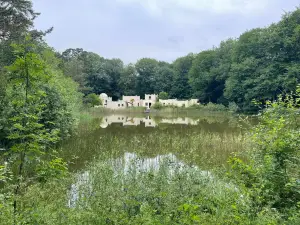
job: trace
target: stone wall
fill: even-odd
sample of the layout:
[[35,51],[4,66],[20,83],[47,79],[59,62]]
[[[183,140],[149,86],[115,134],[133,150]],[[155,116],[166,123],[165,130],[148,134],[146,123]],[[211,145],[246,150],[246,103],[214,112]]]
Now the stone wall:
[[140,98],[140,96],[124,96],[122,97],[123,101],[125,101],[126,102],[128,107],[138,107],[143,106],[143,102]]
[[198,104],[198,100],[197,99],[185,100],[169,99],[164,100],[160,99],[159,102],[164,106],[169,106],[186,107],[190,107],[190,106]]
[[122,100],[118,100],[120,101],[111,101],[107,102],[107,103],[106,107],[110,109],[122,109],[127,107],[126,104],[126,102]]

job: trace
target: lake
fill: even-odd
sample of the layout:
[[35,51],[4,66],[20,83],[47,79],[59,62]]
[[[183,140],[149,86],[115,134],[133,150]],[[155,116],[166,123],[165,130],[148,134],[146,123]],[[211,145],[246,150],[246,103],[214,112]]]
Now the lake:
[[169,115],[127,114],[110,114],[98,116],[87,122],[82,123],[79,128],[78,133],[60,145],[62,157],[70,163],[70,169],[75,172],[83,169],[92,162],[114,160],[119,164],[126,165],[131,158],[138,158],[146,165],[154,165],[161,157],[170,156],[184,164],[199,167],[204,170],[208,170],[213,167],[226,166],[227,160],[231,153],[243,150],[245,126],[239,118],[229,115],[206,115],[190,117],[185,116]]

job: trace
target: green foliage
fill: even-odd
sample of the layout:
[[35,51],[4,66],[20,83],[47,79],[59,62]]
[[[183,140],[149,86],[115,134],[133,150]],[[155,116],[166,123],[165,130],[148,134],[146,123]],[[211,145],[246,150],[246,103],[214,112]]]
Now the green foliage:
[[[161,159],[159,169],[138,170],[138,160],[132,162],[130,167],[125,173],[123,168],[119,169],[114,168],[107,162],[98,162],[89,166],[88,174],[80,174],[73,180],[76,193],[72,192],[68,194],[67,186],[72,183],[68,180],[53,182],[43,185],[32,185],[22,199],[24,210],[20,216],[20,222],[25,220],[29,223],[48,224],[121,224],[192,224],[196,223],[212,224],[225,223],[249,224],[249,220],[244,212],[247,208],[247,198],[242,201],[238,200],[240,195],[239,191],[234,190],[230,184],[223,190],[225,184],[206,173],[188,166],[182,166],[169,159]],[[70,207],[65,204],[69,201]],[[93,188],[88,188],[91,183]],[[45,192],[50,188],[51,192]]]
[[119,59],[105,59],[101,57],[96,53],[84,51],[83,49],[78,48],[76,49],[68,49],[63,52],[61,56],[63,60],[62,67],[63,70],[66,75],[72,77],[80,86],[79,90],[85,94],[94,93],[98,94],[102,93],[106,93],[113,97],[113,99],[121,98],[121,92],[122,88],[120,84],[124,82],[124,76],[122,77],[123,81],[121,81],[121,74],[123,73],[124,67],[123,62]]
[[48,106],[42,111],[42,121],[50,120],[50,123],[45,123],[45,126],[49,129],[58,129],[60,137],[63,138],[69,137],[75,127],[78,123],[79,119],[82,99],[82,95],[78,91],[78,84],[76,83],[70,78],[65,77],[59,68],[60,61],[56,58],[55,54],[52,50],[48,48],[44,48],[41,53],[41,56],[45,62],[48,66],[51,73],[51,78],[47,84],[43,84],[42,87],[47,95],[42,98],[43,103]]
[[[4,182],[4,188],[1,189],[5,196],[13,196],[10,200],[14,203],[7,206],[7,211],[14,220],[18,220],[18,213],[21,209],[20,201],[19,197],[30,183],[38,180],[45,181],[51,177],[61,177],[65,175],[66,165],[61,159],[57,158],[55,152],[50,148],[62,138],[68,135],[73,128],[75,121],[75,115],[82,96],[76,92],[77,86],[72,80],[65,78],[57,68],[58,64],[53,52],[46,47],[41,53],[39,46],[35,45],[33,39],[28,35],[23,44],[18,45],[14,44],[14,52],[16,59],[12,65],[6,67],[7,74],[9,78],[5,87],[5,97],[4,101],[8,103],[4,107],[6,124],[4,123],[3,135],[9,148],[6,169],[14,172],[8,182]],[[1,167],[1,181],[3,175]],[[9,172],[5,176],[7,179]]]
[[138,61],[135,66],[138,74],[137,81],[137,92],[139,95],[148,94],[154,93],[155,77],[158,67],[158,62],[154,59],[147,58],[143,58]]
[[210,111],[226,111],[226,107],[225,106],[220,104],[216,104],[209,102],[209,103],[205,105],[205,108]]
[[158,110],[163,108],[163,105],[159,102],[155,102],[152,107],[153,109],[157,109]]
[[87,74],[84,73],[84,62],[79,58],[80,54],[83,50],[78,49],[71,51],[71,49],[70,49],[63,52],[62,57],[63,61],[62,66],[63,73],[67,76],[72,78],[73,80],[79,84],[79,89],[82,93],[87,94],[93,90],[89,87],[87,83]]
[[233,113],[235,113],[239,111],[240,110],[238,105],[234,102],[229,102],[228,106],[228,110]]
[[85,96],[83,100],[85,104],[89,107],[93,107],[95,106],[102,105],[101,98],[100,100],[99,96],[93,93],[91,94],[87,94],[89,95]]
[[[236,40],[223,41],[218,48],[178,58],[171,64],[148,58],[141,59],[134,65],[125,66],[120,59],[105,59],[94,53],[78,49],[68,49],[60,55],[61,62],[56,55],[43,41],[28,37],[23,42],[23,37],[32,27],[34,19],[38,14],[33,11],[31,1],[25,0],[15,1],[5,0],[0,3],[1,26],[0,31],[0,146],[9,149],[5,155],[5,166],[0,166],[0,224],[7,224],[284,224],[300,224],[300,127],[299,123],[300,87],[295,94],[287,94],[296,90],[300,77],[300,40],[300,9],[284,15],[281,21],[266,28],[247,31]],[[209,150],[215,160],[221,150],[231,151],[232,147],[249,150],[248,154],[232,156],[229,160],[231,167],[226,177],[211,173],[167,159],[161,162],[158,169],[143,170],[139,166],[139,161],[132,163],[128,170],[113,167],[110,161],[98,161],[88,167],[88,177],[79,174],[67,179],[67,165],[62,158],[58,158],[53,148],[54,144],[69,136],[77,122],[82,96],[77,89],[86,95],[85,101],[92,106],[100,103],[97,94],[104,92],[116,99],[123,95],[160,93],[162,100],[169,93],[171,97],[182,99],[195,97],[205,104],[192,107],[216,112],[231,111],[257,112],[260,108],[265,108],[259,116],[260,122],[250,133],[250,143],[245,144],[238,138],[224,141],[220,136],[195,132],[184,138],[174,135],[171,140],[166,132],[158,136],[139,134],[143,141],[139,142],[132,141],[128,147],[124,137],[96,146],[97,150],[138,149],[140,153],[149,153],[149,145],[154,146],[162,151],[176,151],[189,163],[204,154],[193,154],[191,159],[187,159],[186,146],[193,152],[201,149]],[[70,197],[69,186],[76,187],[77,197]],[[159,102],[152,106],[157,109],[162,107]],[[71,150],[82,152],[82,148],[75,147]],[[39,37],[42,32],[32,31]],[[17,40],[20,45],[10,44]]]
[[38,165],[36,170],[38,182],[45,182],[50,178],[61,179],[64,177],[66,177],[68,169],[67,164],[63,159],[59,158],[55,158],[49,161],[43,161]]
[[[23,208],[20,214],[20,222],[25,220],[29,223],[56,224],[80,224],[84,223],[99,224],[103,223],[144,224],[285,224],[297,224],[300,218],[299,211],[299,203],[300,199],[299,190],[299,149],[300,145],[299,122],[299,106],[300,100],[297,95],[288,95],[280,98],[277,102],[267,102],[268,107],[261,116],[260,124],[254,127],[250,137],[249,143],[240,139],[232,140],[236,145],[236,149],[250,150],[248,156],[242,158],[235,156],[229,159],[231,167],[226,178],[223,173],[205,172],[195,167],[186,166],[191,162],[186,158],[187,149],[181,146],[187,146],[192,151],[202,148],[210,151],[209,155],[214,159],[218,157],[218,152],[231,147],[228,136],[223,143],[222,138],[207,133],[191,132],[184,138],[173,133],[172,140],[166,130],[159,135],[139,132],[133,136],[136,141],[132,142],[125,142],[129,138],[124,136],[102,145],[101,150],[109,152],[109,156],[118,148],[135,150],[140,154],[149,154],[149,144],[153,145],[154,149],[169,152],[170,147],[177,154],[182,154],[186,165],[167,158],[161,160],[158,168],[141,169],[141,162],[137,157],[125,168],[112,166],[111,161],[103,157],[88,166],[85,173],[74,174],[74,179],[65,179],[32,185],[20,200]],[[82,152],[82,147],[71,141],[74,145],[72,151]],[[53,164],[55,168],[63,166],[59,160]],[[219,149],[214,158],[211,153],[215,148]],[[3,212],[7,212],[8,206],[2,203]],[[193,155],[192,160],[196,157],[206,155],[197,153]],[[71,184],[74,189],[70,192],[68,188]],[[89,133],[85,138],[94,138]],[[95,144],[95,149],[99,152],[99,146]],[[10,222],[10,216],[5,216],[6,220]],[[48,174],[46,168],[41,174]],[[80,144],[86,145],[86,141]],[[82,156],[86,155],[85,151]]]
[[137,72],[135,66],[132,64],[130,64],[124,68],[120,75],[119,86],[121,90],[121,91],[124,95],[131,96],[135,95],[136,93],[135,89],[136,89],[137,76]]
[[164,99],[168,99],[168,97],[169,97],[167,92],[160,92],[158,96],[158,98],[164,100]]
[[226,41],[221,43],[219,48],[215,48],[211,50],[202,52],[198,54],[193,62],[193,65],[189,73],[189,81],[192,88],[194,97],[199,98],[202,103],[206,103],[210,102],[222,104],[225,104],[229,101],[224,98],[223,94],[225,86],[225,81],[229,76],[229,72],[231,68],[232,59],[234,52],[234,48],[236,44],[236,41],[230,39]]
[[166,92],[170,93],[170,92],[172,88],[174,76],[174,71],[172,67],[172,64],[170,64],[163,62],[159,62],[158,64],[158,68],[156,73],[155,76],[154,93]]
[[236,102],[244,111],[252,111],[258,109],[250,103],[254,99],[263,102],[276,99],[278,94],[285,92],[294,91],[299,80],[299,57],[289,54],[295,50],[291,50],[290,45],[293,41],[294,49],[298,49],[299,43],[294,38],[297,32],[297,28],[299,25],[299,20],[300,10],[298,9],[292,13],[286,14],[278,24],[274,24],[264,29],[256,29],[246,32],[240,36],[239,40],[236,45],[235,52],[228,80],[226,80],[225,97],[232,101]]
[[170,92],[170,96],[174,98],[181,99],[188,99],[192,96],[191,89],[191,88],[188,82],[188,74],[192,66],[193,61],[195,57],[193,54],[189,54],[189,55],[176,59],[173,64],[174,74],[173,83],[172,88]]
[[260,117],[261,122],[251,131],[252,149],[247,158],[250,160],[247,163],[240,159],[235,157],[230,160],[232,167],[232,171],[231,176],[233,176],[237,183],[252,200],[251,214],[256,215],[262,213],[267,209],[272,209],[276,212],[282,214],[282,219],[288,220],[290,224],[296,224],[299,219],[300,185],[299,181],[300,179],[300,156],[299,152],[300,148],[299,117],[300,95],[300,89],[296,95],[279,96],[278,100],[274,102],[267,102],[267,108]]
[[210,111],[213,112],[223,112],[230,111],[228,110],[230,109],[225,106],[221,104],[217,104],[210,102],[209,103],[204,105],[205,104],[195,105],[191,106],[191,108],[199,109],[204,110]]
[[4,40],[11,39],[16,39],[21,34],[31,28],[33,24],[33,19],[39,14],[35,12],[32,8],[32,1],[28,0],[10,1],[12,0],[2,0],[0,3],[0,16],[1,20],[0,35],[0,42]]
[[[7,88],[7,95],[10,100],[10,106],[13,110],[14,113],[11,114],[9,119],[10,123],[10,133],[8,137],[9,139],[20,143],[14,145],[11,149],[18,151],[24,151],[29,147],[34,152],[38,152],[37,147],[39,140],[39,136],[50,134],[53,132],[48,133],[44,128],[44,125],[40,123],[39,118],[42,111],[45,107],[41,102],[42,97],[46,96],[46,93],[40,88],[40,84],[48,82],[50,78],[49,74],[46,72],[48,69],[45,64],[38,55],[33,52],[34,45],[31,44],[28,37],[24,45],[15,46],[15,54],[19,55],[14,63],[6,69],[10,72],[10,82]],[[58,132],[54,130],[53,134]],[[31,52],[27,50],[31,48]]]
[[5,130],[7,122],[6,117],[7,119],[7,112],[5,109],[7,105],[6,91],[7,81],[7,74],[3,72],[5,71],[0,70],[0,147],[4,144],[3,141],[4,140],[6,131]]
[[62,65],[64,72],[75,79],[80,85],[80,89],[84,94],[95,93],[107,93],[115,99],[119,98],[123,95],[142,95],[154,93],[167,92],[171,98],[183,99],[198,98],[202,104],[213,103],[228,106],[230,102],[234,102],[238,107],[233,110],[250,113],[257,113],[259,108],[252,104],[253,99],[264,103],[269,100],[275,100],[280,93],[295,91],[296,86],[300,79],[300,60],[298,52],[299,46],[300,8],[295,11],[284,15],[281,21],[268,27],[253,29],[244,33],[237,39],[229,39],[220,43],[218,47],[195,54],[191,54],[178,58],[171,64],[148,58],[142,58],[135,64],[130,64],[124,67],[123,62],[118,59],[105,59],[94,53],[85,51],[81,49],[68,49],[62,55],[63,61]]
[[[1,155],[0,163],[5,163],[4,167],[0,166],[0,223],[20,224],[17,214],[22,211],[20,201],[21,196],[29,185],[43,177],[44,182],[51,177],[60,177],[64,176],[67,168],[65,163],[58,158],[52,148],[61,138],[68,136],[76,123],[81,101],[81,95],[77,91],[77,84],[71,79],[65,78],[59,68],[60,63],[52,49],[43,42],[42,37],[48,32],[30,31],[31,35],[27,35],[32,27],[34,18],[39,15],[32,10],[32,1],[23,0],[19,1],[1,1],[0,6],[1,21],[0,36],[0,148],[6,149],[5,153]],[[38,175],[38,170],[43,171],[43,176]],[[12,218],[13,222],[8,222],[8,218]]]

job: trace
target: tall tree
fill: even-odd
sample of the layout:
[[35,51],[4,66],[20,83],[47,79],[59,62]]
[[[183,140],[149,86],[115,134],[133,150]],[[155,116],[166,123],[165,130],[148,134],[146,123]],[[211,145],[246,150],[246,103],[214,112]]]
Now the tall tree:
[[276,99],[278,94],[291,91],[295,89],[300,77],[299,56],[290,53],[292,41],[295,50],[299,45],[297,41],[298,31],[300,22],[299,19],[299,10],[296,10],[294,13],[284,16],[282,21],[278,24],[274,24],[269,27],[262,29],[254,29],[241,35],[237,43],[233,59],[232,68],[226,84],[225,96],[231,101],[237,102],[244,111],[251,111],[256,109],[251,102],[254,99],[264,102],[268,100]]
[[62,60],[62,69],[65,75],[70,77],[79,84],[79,91],[80,91],[86,94],[92,92],[92,87],[91,89],[88,85],[87,76],[89,76],[85,72],[85,68],[89,67],[84,63],[88,61],[87,60],[85,61],[83,56],[82,56],[84,52],[82,48],[78,48],[74,49],[68,49],[63,52],[61,56]]
[[32,1],[28,0],[1,0],[0,5],[0,41],[9,39],[13,38],[14,39],[19,37],[21,33],[25,32],[33,26],[33,22],[34,18],[40,14],[33,11],[32,5]]
[[158,63],[155,59],[147,58],[142,58],[137,62],[135,66],[138,74],[137,83],[137,93],[142,96],[145,94],[149,94],[154,93],[155,79],[155,77],[157,73],[158,67]]
[[169,93],[171,91],[172,85],[173,84],[174,72],[172,68],[171,69],[171,65],[165,62],[159,62],[159,66],[155,75],[154,92],[157,94],[161,92],[165,92]]
[[236,42],[233,40],[229,40],[221,43],[220,47],[207,51],[200,52],[196,57],[193,63],[193,65],[189,73],[190,83],[193,90],[193,95],[197,98],[203,103],[213,102],[214,103],[221,103],[226,104],[227,102],[223,95],[225,87],[225,82],[228,77],[231,66],[232,60],[232,56],[234,48]]
[[32,44],[30,37],[26,37],[25,43],[21,45],[14,45],[15,51],[14,51],[17,56],[16,61],[6,69],[10,72],[10,81],[7,90],[7,96],[10,100],[11,111],[8,120],[10,125],[8,139],[12,141],[11,152],[16,154],[19,158],[15,161],[17,168],[17,177],[16,175],[14,194],[15,196],[13,205],[15,221],[17,221],[18,211],[21,206],[18,205],[16,200],[23,183],[27,184],[25,179],[27,167],[25,166],[29,160],[32,167],[41,163],[41,157],[45,151],[47,146],[54,143],[58,140],[58,130],[54,129],[50,130],[45,128],[45,124],[53,122],[49,121],[41,122],[41,116],[42,112],[46,106],[42,101],[42,99],[46,94],[42,88],[42,84],[49,82],[51,76],[46,64],[39,55],[35,53],[35,45]]
[[176,59],[173,63],[174,74],[174,78],[172,88],[170,94],[172,97],[182,99],[187,99],[191,97],[192,96],[191,87],[189,83],[188,74],[192,66],[193,61],[195,57],[194,54],[191,53],[186,56]]
[[120,80],[119,80],[118,84],[120,88],[122,95],[126,95],[131,96],[136,94],[136,88],[137,76],[137,72],[134,65],[132,64],[128,64],[123,70],[120,76]]
[[110,90],[106,92],[115,100],[118,99],[121,97],[121,91],[118,84],[120,79],[121,74],[123,70],[124,65],[122,60],[118,59],[106,59],[104,62],[103,66],[103,70],[106,75],[110,78]]

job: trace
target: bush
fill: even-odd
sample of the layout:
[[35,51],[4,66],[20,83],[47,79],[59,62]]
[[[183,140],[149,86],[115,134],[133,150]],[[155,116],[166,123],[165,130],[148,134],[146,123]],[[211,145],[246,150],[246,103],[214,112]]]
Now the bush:
[[228,110],[231,112],[235,113],[239,111],[240,109],[238,105],[234,102],[230,102],[228,106]]
[[159,95],[159,99],[164,99],[162,100],[167,99],[168,99],[168,93],[166,92],[160,92]]
[[90,107],[99,106],[97,105],[102,105],[101,99],[94,93],[91,93],[84,97],[84,104],[85,104]]
[[263,111],[260,117],[260,124],[254,127],[251,133],[252,147],[250,152],[247,156],[247,162],[243,161],[244,156],[231,158],[230,162],[232,166],[231,177],[241,189],[244,189],[247,194],[252,200],[252,216],[259,214],[264,213],[265,209],[272,209],[272,211],[281,214],[282,219],[289,219],[288,224],[297,224],[300,220],[299,214],[300,202],[300,134],[299,132],[300,128],[298,110],[300,103],[300,89],[297,96],[288,96],[284,98],[280,97],[278,101],[274,102],[267,102],[267,109]]
[[221,104],[218,104],[212,103],[211,102],[205,105],[203,104],[196,105],[198,104],[190,106],[190,108],[202,110],[213,111],[220,112],[224,112],[228,111],[228,108]]
[[[72,183],[66,179],[41,185],[37,184],[31,186],[21,199],[23,209],[18,218],[20,223],[35,224],[151,224],[227,224],[226,220],[238,225],[239,220],[250,221],[243,212],[247,209],[247,197],[243,201],[239,201],[241,193],[233,188],[231,184],[219,180],[210,173],[206,173],[196,168],[181,165],[166,156],[159,161],[159,168],[146,169],[139,166],[141,162],[138,158],[134,158],[126,171],[122,167],[118,168],[114,167],[108,162],[95,162],[89,166],[87,172],[78,174]],[[8,216],[3,217],[0,212],[0,224],[2,220],[9,224],[13,224],[13,219]],[[4,204],[3,213],[8,208]]]
[[227,111],[227,109],[224,105],[220,104],[215,104],[210,102],[204,106],[205,109],[211,111]]
[[159,110],[163,108],[163,106],[160,102],[156,102],[152,107],[154,109],[155,109]]

